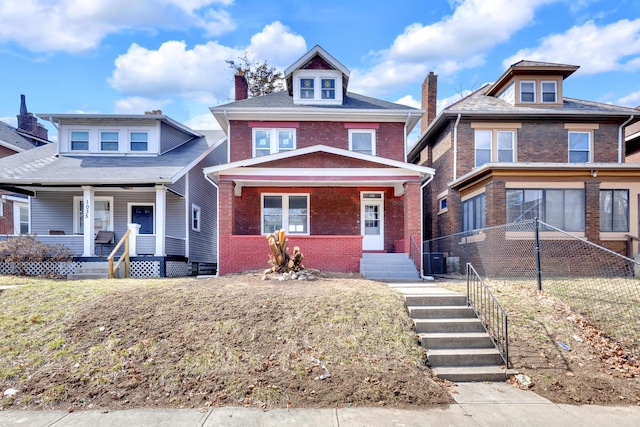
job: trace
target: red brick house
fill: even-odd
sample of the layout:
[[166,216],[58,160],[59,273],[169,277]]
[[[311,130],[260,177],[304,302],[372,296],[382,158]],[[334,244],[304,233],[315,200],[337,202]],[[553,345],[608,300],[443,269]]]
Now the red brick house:
[[[306,266],[330,271],[359,272],[363,253],[410,253],[413,245],[418,248],[421,232],[421,190],[433,176],[433,169],[406,162],[406,137],[423,115],[420,110],[348,92],[349,70],[318,45],[285,70],[286,91],[247,99],[247,83],[242,75],[236,76],[236,101],[210,109],[228,136],[228,163],[204,169],[205,174],[218,186],[219,207],[218,220],[219,274],[267,268],[269,251],[264,235],[283,227],[287,231],[290,247],[299,246],[304,254]],[[421,262],[415,250],[412,257],[417,265]]]
[[562,83],[580,67],[569,65],[528,61],[521,61],[511,66],[494,84],[487,85],[445,109],[437,115],[428,106],[435,98],[437,77],[430,73],[423,85],[423,104],[432,120],[426,120],[419,141],[409,150],[408,161],[436,169],[436,176],[432,184],[425,189],[425,239],[506,224],[536,217],[545,222],[623,254],[628,255],[627,235],[639,236],[640,164],[630,162],[625,156],[624,129],[640,120],[639,110],[566,97]]

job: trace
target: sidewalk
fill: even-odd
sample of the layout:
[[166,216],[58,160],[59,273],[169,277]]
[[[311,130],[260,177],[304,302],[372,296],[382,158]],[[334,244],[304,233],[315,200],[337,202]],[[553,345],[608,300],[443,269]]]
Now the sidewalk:
[[419,426],[612,426],[620,427],[637,426],[640,419],[640,406],[621,407],[579,406],[555,404],[529,391],[519,390],[506,383],[459,383],[452,394],[457,403],[448,406],[422,409],[406,409],[357,407],[333,409],[282,409],[266,411],[251,408],[229,407],[210,409],[203,412],[197,409],[137,409],[105,412],[95,411],[81,411],[70,413],[62,411],[0,411],[0,426],[57,427],[73,427],[86,426],[97,427],[130,426],[212,427],[217,426],[243,427],[262,426],[297,426],[322,427],[369,426],[373,427],[402,426],[406,427]]

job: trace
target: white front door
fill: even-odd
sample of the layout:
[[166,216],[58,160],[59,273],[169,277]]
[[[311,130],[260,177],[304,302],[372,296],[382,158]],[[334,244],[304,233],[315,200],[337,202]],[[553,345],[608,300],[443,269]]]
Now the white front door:
[[363,250],[384,250],[384,192],[361,192],[361,233],[363,237]]
[[27,203],[22,203],[13,201],[13,206],[14,234],[18,235],[25,234],[29,234],[29,208]]

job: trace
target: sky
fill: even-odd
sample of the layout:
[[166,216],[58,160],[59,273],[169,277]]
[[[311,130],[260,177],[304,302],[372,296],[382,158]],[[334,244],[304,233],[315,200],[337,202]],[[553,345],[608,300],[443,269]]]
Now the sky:
[[[510,65],[522,59],[577,65],[581,68],[564,82],[564,96],[632,107],[640,106],[640,0],[400,0],[396,2],[367,0],[3,0],[0,9],[0,119],[16,127],[21,94],[26,95],[28,110],[36,115],[50,113],[137,114],[156,109],[195,130],[219,128],[208,108],[233,100],[233,72],[225,60],[236,60],[244,55],[283,70],[318,44],[350,70],[349,91],[420,108],[421,85],[429,70],[438,74],[438,104],[439,110],[468,93],[496,80]],[[57,140],[55,128],[45,121],[51,140]]]

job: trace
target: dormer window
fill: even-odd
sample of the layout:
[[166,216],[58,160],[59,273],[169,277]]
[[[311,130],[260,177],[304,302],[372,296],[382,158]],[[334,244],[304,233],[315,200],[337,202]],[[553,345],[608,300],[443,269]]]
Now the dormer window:
[[556,81],[542,81],[541,85],[542,87],[542,103],[556,103],[557,97],[557,86]]
[[322,89],[322,99],[331,99],[331,100],[335,99],[335,79],[321,79]]
[[300,82],[300,99],[314,99],[315,95],[314,90],[314,78],[303,78]]
[[148,132],[130,132],[130,151],[148,151]]
[[89,131],[71,131],[71,151],[88,151],[89,147]]
[[101,151],[118,151],[118,141],[119,137],[118,132],[100,132],[100,147]]
[[294,97],[294,103],[310,105],[317,104],[332,104],[337,105],[342,103],[343,91],[342,82],[342,75],[338,70],[317,69],[307,69],[303,70],[296,70],[294,73],[293,83],[294,87],[293,93]]
[[536,87],[535,81],[520,81],[520,102],[525,103],[536,103],[535,94],[535,85]]

